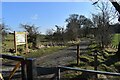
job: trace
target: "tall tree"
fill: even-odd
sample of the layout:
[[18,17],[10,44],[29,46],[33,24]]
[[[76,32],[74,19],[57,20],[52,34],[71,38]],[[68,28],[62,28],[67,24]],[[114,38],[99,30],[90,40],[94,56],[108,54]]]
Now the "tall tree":
[[66,33],[68,36],[67,35],[68,39],[69,40],[77,40],[78,38],[78,34],[80,33],[78,33],[80,25],[79,22],[79,15],[77,14],[73,14],[69,16],[70,17],[66,19],[67,24],[66,28],[67,26]]
[[78,34],[81,34],[85,37],[90,34],[91,34],[90,30],[93,25],[92,21],[91,20],[91,19],[87,18],[83,15],[80,15],[79,19],[80,25],[80,30],[79,28],[80,32],[79,30],[80,33]]
[[93,24],[91,20],[90,19],[85,17],[84,15],[72,14],[72,16],[71,14],[67,20],[66,18],[67,25],[66,34],[69,36],[67,36],[69,40],[76,40],[83,36],[87,37],[85,36],[91,33],[89,32],[91,27],[92,27]]

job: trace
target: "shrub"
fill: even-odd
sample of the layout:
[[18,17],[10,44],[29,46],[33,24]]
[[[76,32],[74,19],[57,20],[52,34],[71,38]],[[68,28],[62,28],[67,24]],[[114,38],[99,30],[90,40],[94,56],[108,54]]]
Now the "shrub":
[[115,67],[118,71],[119,73],[120,71],[120,60],[118,63],[117,61],[114,65]]

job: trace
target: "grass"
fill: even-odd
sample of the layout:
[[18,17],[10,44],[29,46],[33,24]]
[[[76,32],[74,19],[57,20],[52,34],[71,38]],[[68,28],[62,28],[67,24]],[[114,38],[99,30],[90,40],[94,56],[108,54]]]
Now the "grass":
[[62,46],[56,46],[54,47],[44,48],[32,51],[30,53],[23,55],[24,57],[31,58],[36,58],[44,55],[51,54],[62,49],[67,48],[64,46],[60,47]]
[[[4,40],[2,45],[3,47],[2,48],[3,53],[9,53],[9,49],[11,49],[11,48],[14,49],[14,35],[13,34],[9,34],[6,36],[5,40]],[[59,47],[59,46],[56,46],[57,47],[43,48],[43,49],[36,49],[36,50],[32,50],[32,49],[30,49],[30,54],[32,53],[33,54],[37,56],[37,54],[40,54],[40,55],[45,53],[48,53],[48,52],[53,52],[58,50],[64,48],[64,46],[61,47],[61,46]],[[22,53],[24,53],[25,52],[25,45],[19,45],[19,46],[17,46],[17,49],[18,49],[18,53],[21,53],[19,52],[19,49],[22,49]],[[45,45],[48,44],[49,42],[40,42],[36,44],[42,44],[42,45]],[[31,46],[31,44],[30,43],[28,43],[29,46]],[[36,53],[38,53],[36,54]]]
[[117,46],[119,44],[120,38],[120,34],[114,34],[112,40],[112,45]]
[[[105,50],[104,50],[100,52],[97,57],[98,57],[97,61],[98,60],[97,64],[98,62],[98,70],[102,71],[115,72],[120,72],[120,60],[115,62],[116,63],[110,64],[112,65],[107,65],[105,62],[107,61],[108,63],[112,63],[113,60],[114,61],[113,57],[111,57],[115,55],[115,53],[113,52],[108,52]],[[80,55],[80,64],[78,65],[74,65],[77,63],[75,61],[70,64],[74,66],[70,66],[72,67],[75,67],[85,69],[83,68],[93,70],[94,68],[94,59],[92,54],[94,53],[91,51],[96,50],[101,50],[97,45],[96,43],[91,43],[88,48],[89,48],[88,52],[85,53]],[[120,34],[114,34],[112,38],[112,40],[111,44],[114,46],[118,46],[120,39]],[[80,75],[80,74],[76,74],[76,72],[72,72],[74,73],[70,73],[64,76],[72,78],[77,78],[78,75]],[[110,77],[113,78],[117,78],[114,76]],[[110,59],[109,61],[110,57],[112,61],[110,61]],[[117,58],[116,56],[115,58]],[[106,74],[105,76],[107,76]]]
[[[115,72],[117,72],[115,71],[120,72],[120,60],[118,63],[117,61],[114,63],[110,65],[108,65],[104,62],[111,63],[113,62],[108,59],[112,58],[110,59],[114,61],[113,57],[115,54],[114,53],[110,53],[104,50],[102,51],[101,52],[98,46],[97,48],[97,44],[93,43],[91,43],[88,48],[89,50],[85,53],[80,55],[80,63],[81,64],[72,66],[75,67],[85,69],[94,70],[94,58],[92,54],[94,53],[92,51],[97,49],[98,50],[100,51],[97,56],[97,60],[98,70],[101,71]],[[120,34],[115,34],[113,38],[113,40],[112,44],[117,45],[118,45],[118,36],[120,36]],[[73,73],[69,73],[68,75],[64,75],[68,77],[70,76],[71,77],[72,75],[72,78],[77,78],[78,75],[81,75],[79,74],[76,75],[75,72]],[[71,66],[73,64],[76,64],[76,62],[72,63],[71,62]],[[117,78],[114,76],[112,76],[112,78]]]

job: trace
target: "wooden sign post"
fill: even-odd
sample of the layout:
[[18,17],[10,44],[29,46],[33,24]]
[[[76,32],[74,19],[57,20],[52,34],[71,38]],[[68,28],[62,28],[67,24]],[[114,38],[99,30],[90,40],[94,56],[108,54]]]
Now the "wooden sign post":
[[14,44],[16,54],[17,52],[17,47],[18,45],[22,45],[25,44],[26,46],[26,54],[28,52],[28,48],[27,37],[27,32],[15,32],[14,30]]
[[17,53],[17,49],[16,38],[16,32],[14,30],[14,43],[15,53]]

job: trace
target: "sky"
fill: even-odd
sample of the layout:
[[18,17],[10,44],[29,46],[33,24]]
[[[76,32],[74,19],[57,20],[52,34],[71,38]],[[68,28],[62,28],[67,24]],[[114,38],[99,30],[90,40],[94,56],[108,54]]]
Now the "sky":
[[8,1],[6,0],[6,2],[4,2],[0,3],[1,6],[2,4],[2,8],[0,6],[2,13],[0,13],[2,16],[2,22],[4,22],[11,30],[12,31],[23,31],[23,30],[20,26],[20,24],[28,24],[32,25],[33,24],[37,26],[38,28],[39,26],[39,32],[41,32],[43,34],[47,33],[46,32],[46,30],[50,29],[54,29],[55,27],[55,25],[62,26],[65,28],[66,22],[65,24],[65,19],[67,19],[68,18],[70,14],[75,14],[84,15],[89,18],[91,17],[91,13],[94,13],[96,11],[94,6],[93,6],[91,2],[7,2]]
[[[87,2],[94,1],[94,2],[99,0],[1,0],[3,2],[29,2],[27,1],[32,2]],[[115,2],[118,1],[120,0],[118,0],[110,0]],[[108,1],[110,1],[108,0],[100,0],[101,1],[105,1],[103,2]]]

